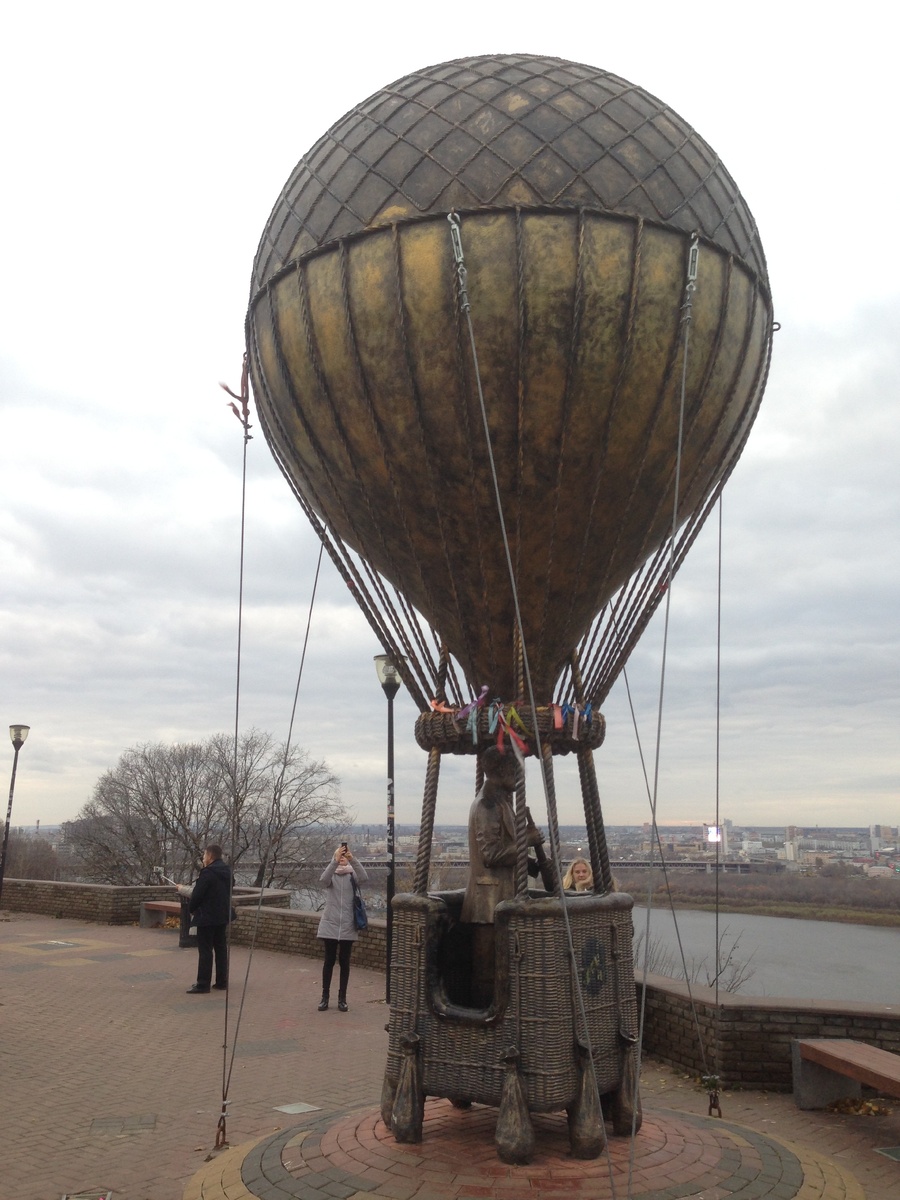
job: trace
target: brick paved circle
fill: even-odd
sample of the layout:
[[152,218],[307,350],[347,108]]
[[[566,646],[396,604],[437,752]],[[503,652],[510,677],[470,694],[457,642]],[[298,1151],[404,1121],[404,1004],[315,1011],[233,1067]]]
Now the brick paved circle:
[[608,1153],[591,1162],[570,1158],[565,1114],[535,1115],[536,1154],[528,1166],[508,1166],[499,1161],[494,1144],[495,1110],[477,1106],[461,1112],[442,1099],[426,1103],[423,1143],[411,1146],[397,1144],[374,1110],[368,1109],[311,1120],[256,1144],[243,1160],[240,1179],[249,1194],[262,1200],[346,1200],[386,1198],[397,1200],[507,1200],[527,1194],[530,1200],[557,1200],[563,1192],[597,1200],[615,1200],[626,1195],[637,1200],[680,1200],[685,1197],[793,1200],[863,1200],[864,1193],[854,1179],[832,1163],[745,1128],[718,1120],[667,1111],[648,1112],[633,1148],[629,1138],[610,1139]]

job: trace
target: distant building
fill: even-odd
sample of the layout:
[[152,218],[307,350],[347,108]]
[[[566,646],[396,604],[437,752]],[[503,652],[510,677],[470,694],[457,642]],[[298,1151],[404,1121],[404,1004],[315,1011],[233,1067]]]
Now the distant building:
[[706,844],[702,849],[713,850],[718,845],[720,855],[727,856],[728,852],[728,826],[731,822],[726,822],[722,825],[704,825],[703,830],[703,839]]

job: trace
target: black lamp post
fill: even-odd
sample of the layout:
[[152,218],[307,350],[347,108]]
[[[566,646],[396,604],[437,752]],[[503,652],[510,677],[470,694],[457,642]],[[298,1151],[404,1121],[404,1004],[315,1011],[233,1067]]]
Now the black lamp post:
[[8,843],[13,803],[17,764],[19,752],[27,737],[30,727],[26,725],[11,725],[9,728],[10,736],[14,749],[14,754],[5,827],[2,846],[2,853],[0,853],[0,898],[2,898],[2,890],[5,873]]
[[388,702],[387,745],[387,852],[389,861],[386,892],[387,907],[386,922],[386,1000],[390,1004],[391,994],[390,986],[391,978],[392,934],[393,921],[392,912],[392,901],[395,891],[395,866],[396,862],[394,820],[394,752],[393,701],[400,687],[400,676],[392,656],[387,653],[374,657],[377,675]]

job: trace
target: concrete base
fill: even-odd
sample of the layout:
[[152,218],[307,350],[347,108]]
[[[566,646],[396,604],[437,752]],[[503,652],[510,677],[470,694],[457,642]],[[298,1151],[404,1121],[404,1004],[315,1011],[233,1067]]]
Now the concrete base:
[[806,1110],[826,1108],[830,1103],[847,1098],[856,1099],[861,1098],[861,1085],[856,1081],[818,1064],[802,1058],[798,1041],[794,1040],[792,1046],[793,1095],[798,1108]]
[[141,903],[139,915],[139,925],[141,929],[157,928],[163,926],[168,916],[178,916],[180,912],[180,905],[165,909],[150,907],[146,903]]
[[721,1197],[752,1194],[755,1200],[809,1200],[863,1200],[864,1193],[854,1178],[837,1165],[749,1129],[719,1120],[664,1110],[645,1112],[643,1128],[632,1145],[630,1138],[610,1138],[600,1159],[579,1162],[571,1156],[565,1114],[534,1115],[535,1153],[529,1165],[502,1164],[494,1142],[497,1110],[476,1105],[461,1111],[442,1099],[426,1101],[422,1143],[399,1144],[385,1127],[376,1108],[315,1118],[211,1162],[188,1184],[183,1200],[291,1200],[334,1200],[335,1196],[358,1200],[467,1200],[476,1196],[484,1200],[558,1200],[561,1195],[583,1196],[595,1200],[658,1200],[662,1197]]

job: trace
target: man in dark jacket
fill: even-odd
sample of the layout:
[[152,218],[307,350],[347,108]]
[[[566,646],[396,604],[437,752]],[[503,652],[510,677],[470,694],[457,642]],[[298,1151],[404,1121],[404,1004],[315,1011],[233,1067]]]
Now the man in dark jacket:
[[188,897],[192,922],[197,929],[198,966],[197,983],[187,990],[189,994],[208,994],[211,988],[213,961],[215,956],[216,980],[214,987],[220,991],[227,987],[228,962],[227,929],[231,911],[232,885],[232,871],[222,860],[222,847],[212,844],[205,848],[202,868],[193,889],[181,885],[178,890],[181,894]]

